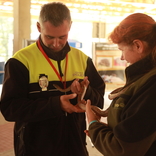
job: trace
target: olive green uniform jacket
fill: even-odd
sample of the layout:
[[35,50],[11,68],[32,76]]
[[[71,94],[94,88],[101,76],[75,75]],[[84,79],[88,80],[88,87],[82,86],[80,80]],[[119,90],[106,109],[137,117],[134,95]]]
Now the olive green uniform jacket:
[[105,156],[156,156],[156,96],[156,67],[152,63],[149,55],[148,57],[127,67],[125,72],[126,78],[126,85],[115,94],[110,95],[115,96],[110,106],[107,121],[108,119],[108,126],[103,124],[99,122],[92,123],[89,127],[89,133],[92,141],[96,148]]

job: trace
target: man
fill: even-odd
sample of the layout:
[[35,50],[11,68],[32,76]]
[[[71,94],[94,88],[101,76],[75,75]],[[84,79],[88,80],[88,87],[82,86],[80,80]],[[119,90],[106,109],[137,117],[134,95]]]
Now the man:
[[59,2],[54,2],[43,5],[40,14],[37,24],[38,31],[40,32],[40,36],[37,42],[16,52],[14,56],[7,61],[5,68],[5,75],[1,98],[1,110],[6,120],[15,122],[14,139],[15,155],[20,156],[89,156],[86,147],[86,137],[84,131],[86,128],[85,115],[84,111],[77,106],[78,101],[77,100],[85,85],[87,88],[84,99],[90,99],[95,106],[103,107],[103,99],[105,86],[103,81],[97,72],[92,62],[92,60],[79,50],[69,46],[67,40],[71,25],[71,18],[69,9],[63,4]]

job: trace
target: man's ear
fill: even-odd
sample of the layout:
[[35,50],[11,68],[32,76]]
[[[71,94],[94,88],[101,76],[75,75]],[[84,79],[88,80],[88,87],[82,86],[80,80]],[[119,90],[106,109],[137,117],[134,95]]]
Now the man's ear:
[[143,53],[144,49],[144,45],[142,41],[137,39],[133,41],[133,46],[137,53],[141,53],[139,54]]
[[39,22],[36,23],[38,31],[41,32],[41,26]]
[[72,21],[71,22],[69,26],[69,31],[71,29]]

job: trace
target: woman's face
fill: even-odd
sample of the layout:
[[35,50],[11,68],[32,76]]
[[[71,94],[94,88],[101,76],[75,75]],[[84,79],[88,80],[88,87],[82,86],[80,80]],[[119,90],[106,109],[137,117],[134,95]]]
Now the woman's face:
[[130,64],[130,65],[138,61],[142,58],[141,55],[137,49],[136,45],[128,45],[124,43],[119,43],[118,45],[118,49],[122,51],[121,60],[123,60],[128,61],[126,62]]

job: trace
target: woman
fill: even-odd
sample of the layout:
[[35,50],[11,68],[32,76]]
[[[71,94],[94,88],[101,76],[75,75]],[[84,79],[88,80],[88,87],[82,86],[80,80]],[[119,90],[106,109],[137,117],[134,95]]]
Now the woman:
[[87,117],[89,124],[88,131],[85,131],[86,133],[91,139],[95,147],[105,156],[156,156],[156,89],[156,22],[150,16],[140,13],[134,13],[125,18],[114,30],[110,35],[109,38],[113,43],[117,44],[119,49],[122,51],[121,60],[126,60],[129,64],[125,71],[126,79],[126,83],[124,87],[114,90],[109,96],[110,99],[113,99],[108,111],[107,123],[101,123],[91,109],[91,104],[89,100],[87,102],[86,109]]

